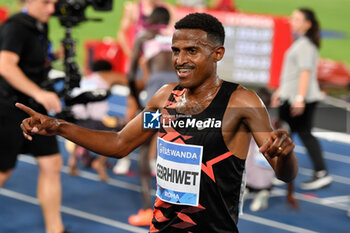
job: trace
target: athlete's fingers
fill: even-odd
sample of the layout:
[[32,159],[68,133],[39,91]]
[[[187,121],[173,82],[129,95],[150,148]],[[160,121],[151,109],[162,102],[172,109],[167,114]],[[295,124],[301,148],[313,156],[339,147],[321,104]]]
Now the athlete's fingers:
[[29,116],[33,117],[38,114],[37,113],[37,112],[30,108],[20,103],[16,103],[15,106],[28,114]]
[[286,156],[292,152],[295,146],[293,142],[291,142],[293,143],[286,146],[282,147],[283,148],[281,152],[280,150],[280,155],[282,156]]
[[49,129],[53,126],[53,124],[51,120],[47,118],[47,119],[43,121],[39,126],[38,124],[35,130],[38,132],[43,131],[41,130],[45,130],[45,131]]
[[32,141],[32,136],[28,134],[27,135],[24,131],[23,134],[24,136],[27,140]]
[[[292,142],[289,137],[288,135],[288,131],[284,130],[276,130],[272,132],[271,133],[270,137],[258,150],[266,156],[270,156],[268,157],[272,158],[276,156],[284,155],[285,153],[289,153],[290,148],[289,146]],[[293,147],[294,149],[294,145],[293,143]]]
[[266,139],[262,146],[259,148],[259,152],[263,153],[264,154],[268,149],[272,143],[273,142],[271,137],[267,138],[269,139]]
[[29,124],[29,120],[28,119],[24,119],[26,120],[23,120],[20,126],[22,130],[24,133],[29,134],[31,132],[32,128],[33,127]]
[[286,135],[284,139],[282,140],[284,141],[281,141],[280,147],[284,148],[292,144],[294,144],[290,137]]
[[26,139],[31,141],[32,140],[31,131],[32,127],[30,126],[28,121],[27,120],[23,120],[20,126],[22,130],[22,132],[24,136]]
[[281,150],[280,144],[281,144],[279,139],[277,136],[272,142],[269,147],[265,152],[266,156],[267,155],[271,158],[272,158],[278,155],[278,152],[282,151]]

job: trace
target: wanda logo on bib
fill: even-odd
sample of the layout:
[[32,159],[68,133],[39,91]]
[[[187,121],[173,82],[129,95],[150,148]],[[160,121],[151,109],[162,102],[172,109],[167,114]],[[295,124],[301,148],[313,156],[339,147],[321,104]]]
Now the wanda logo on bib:
[[202,146],[175,143],[166,141],[158,137],[157,156],[157,196],[162,200],[170,203],[183,205],[198,206],[199,200],[200,177],[201,173],[201,167],[203,148]]

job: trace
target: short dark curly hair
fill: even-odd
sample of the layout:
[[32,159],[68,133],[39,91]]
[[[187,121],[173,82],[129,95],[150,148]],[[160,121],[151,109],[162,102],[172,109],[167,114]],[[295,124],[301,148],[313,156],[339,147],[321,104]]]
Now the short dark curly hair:
[[152,12],[150,16],[149,15],[149,19],[153,20],[155,23],[160,24],[168,25],[170,19],[170,15],[168,10],[166,8],[162,7],[156,7]]
[[225,36],[225,32],[224,28],[222,24],[218,19],[213,16],[209,14],[203,13],[192,13],[179,20],[175,25],[175,29],[199,29],[204,31],[208,33],[208,38],[218,45],[224,45]]

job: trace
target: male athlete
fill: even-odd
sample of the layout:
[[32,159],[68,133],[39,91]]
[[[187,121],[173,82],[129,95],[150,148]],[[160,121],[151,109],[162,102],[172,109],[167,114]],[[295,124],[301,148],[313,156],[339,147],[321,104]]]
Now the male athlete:
[[[221,60],[224,54],[224,28],[218,20],[210,15],[201,13],[189,14],[176,23],[172,41],[173,63],[179,79],[179,83],[164,85],[150,100],[144,111],[127,124],[120,132],[104,132],[85,129],[64,121],[40,114],[21,104],[15,105],[30,115],[21,125],[25,137],[31,141],[34,134],[51,135],[60,135],[99,154],[119,158],[124,157],[155,134],[158,129],[145,129],[158,121],[159,125],[157,156],[157,198],[154,205],[154,215],[149,232],[237,232],[238,210],[242,174],[251,136],[254,138],[260,150],[273,168],[278,178],[286,182],[292,181],[297,173],[297,160],[293,152],[294,144],[285,130],[272,131],[268,114],[262,102],[255,93],[239,85],[223,81],[217,75],[217,62]],[[152,118],[147,118],[147,114],[153,114]],[[161,114],[160,121],[156,118]]]

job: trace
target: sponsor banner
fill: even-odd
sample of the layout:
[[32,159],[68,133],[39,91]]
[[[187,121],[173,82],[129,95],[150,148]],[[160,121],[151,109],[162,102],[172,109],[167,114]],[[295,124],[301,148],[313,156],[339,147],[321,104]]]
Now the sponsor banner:
[[200,165],[201,163],[202,151],[203,147],[201,146],[194,145],[180,144],[166,141],[160,138],[158,138],[158,144],[157,151],[158,157],[162,158],[165,160],[171,161],[177,163]]

